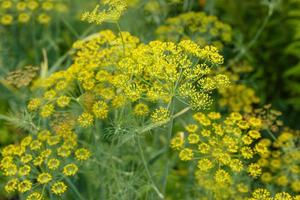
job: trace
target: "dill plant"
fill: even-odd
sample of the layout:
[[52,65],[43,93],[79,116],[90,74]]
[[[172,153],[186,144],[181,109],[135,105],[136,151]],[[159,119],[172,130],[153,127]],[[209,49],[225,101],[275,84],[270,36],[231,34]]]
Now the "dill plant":
[[[6,177],[4,187],[6,192],[24,199],[187,199],[210,199],[295,200],[299,199],[299,132],[282,127],[282,123],[278,118],[280,112],[273,110],[267,105],[259,109],[260,100],[251,85],[243,83],[243,75],[251,72],[252,67],[242,63],[237,64],[240,55],[228,62],[222,55],[233,42],[233,28],[214,17],[201,12],[189,11],[167,19],[156,28],[156,36],[149,41],[121,29],[120,20],[127,9],[140,5],[144,1],[100,1],[92,11],[85,11],[81,16],[81,20],[100,25],[106,22],[116,25],[116,30],[104,29],[88,36],[82,37],[76,41],[68,52],[72,52],[71,61],[66,63],[66,67],[56,71],[56,65],[42,76],[33,81],[30,75],[29,80],[21,81],[25,73],[36,71],[29,67],[25,70],[12,73],[7,78],[15,88],[30,85],[33,93],[27,104],[26,120],[3,116],[2,118],[13,123],[22,120],[19,126],[26,130],[26,136],[20,141],[5,147],[1,150],[2,158],[0,164],[1,173]],[[189,7],[189,1],[150,1],[141,7],[155,14],[155,9],[170,3],[183,6],[183,11]],[[4,16],[5,26],[13,25],[14,21],[8,22],[10,17]],[[40,8],[50,10],[52,0]],[[7,8],[10,1],[4,1]],[[63,63],[64,58],[57,63]]]

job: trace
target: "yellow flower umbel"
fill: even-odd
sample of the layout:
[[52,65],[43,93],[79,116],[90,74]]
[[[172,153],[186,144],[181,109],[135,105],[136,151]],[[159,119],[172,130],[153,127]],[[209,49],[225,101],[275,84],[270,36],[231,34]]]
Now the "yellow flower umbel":
[[300,155],[298,143],[300,139],[299,131],[295,131],[287,129],[287,130],[282,131],[275,141],[274,140],[272,144],[271,140],[261,139],[260,143],[265,143],[268,145],[272,146],[272,151],[267,154],[261,155],[257,163],[261,169],[262,175],[260,178],[262,183],[269,186],[272,185],[275,187],[283,187],[288,188],[295,193],[300,193]]
[[[85,128],[94,126],[98,120],[103,120],[109,117],[109,113],[115,114],[119,112],[109,112],[113,110],[126,110],[125,114],[133,115],[137,117],[144,116],[146,120],[157,122],[167,122],[171,117],[169,112],[165,109],[159,109],[174,101],[183,102],[188,106],[194,109],[204,109],[212,104],[212,94],[214,90],[229,86],[229,80],[226,75],[212,73],[212,68],[222,64],[224,59],[219,53],[217,47],[209,46],[201,47],[191,40],[183,40],[178,44],[171,42],[152,41],[148,44],[141,43],[139,39],[126,32],[122,32],[122,38],[109,30],[104,30],[74,44],[75,53],[73,64],[67,69],[53,74],[46,79],[42,80],[38,88],[46,89],[42,97],[31,100],[28,106],[32,112],[37,112],[51,120],[59,113],[73,113],[73,109],[84,110],[82,114],[74,114],[77,120],[71,130],[78,126]],[[125,109],[125,105],[134,109]],[[82,89],[78,92],[76,85]]]
[[223,46],[231,42],[232,36],[232,31],[230,26],[218,20],[216,16],[209,16],[202,12],[188,12],[175,17],[169,18],[166,20],[165,24],[159,27],[156,31],[159,38],[166,41],[178,41],[182,39],[188,39],[192,38],[198,44],[202,46],[209,44],[212,44],[222,50]]
[[247,74],[253,70],[252,67],[247,64],[242,64],[238,65],[235,65],[228,68],[220,68],[215,72],[225,74],[229,77],[231,84],[229,87],[225,88],[219,88],[220,97],[219,101],[219,105],[222,107],[226,107],[229,111],[238,112],[243,112],[250,113],[254,111],[254,105],[259,103],[260,101],[259,97],[256,94],[255,90],[249,86],[244,83],[240,83],[243,82],[240,77],[246,74]]
[[[248,171],[249,175],[256,178],[260,176],[262,172],[261,168],[257,163],[252,163],[254,155],[259,155],[263,156],[269,153],[267,145],[257,140],[261,137],[260,132],[262,127],[258,125],[259,119],[249,118],[238,113],[232,113],[227,116],[223,116],[219,113],[213,112],[207,114],[198,112],[193,115],[194,122],[186,125],[185,128],[186,132],[179,132],[171,141],[171,148],[178,151],[179,159],[184,161],[197,162],[197,168],[195,172],[195,177],[200,188],[208,192],[213,192],[216,199],[228,199],[236,197],[237,188],[233,189],[236,185],[240,183],[239,180],[232,177],[244,176],[244,172]],[[240,192],[241,196],[245,197],[245,192]],[[223,192],[226,191],[226,196]]]
[[81,17],[81,20],[86,21],[90,23],[102,24],[104,22],[114,22],[118,21],[121,16],[126,9],[127,5],[127,0],[102,0],[101,3],[96,6],[93,11],[89,12],[84,12]]
[[160,108],[159,108],[152,113],[151,117],[153,122],[158,123],[165,123],[169,121],[170,119],[170,114],[168,109],[162,107]]
[[273,196],[271,195],[270,191],[266,190],[268,189],[261,188],[257,188],[252,194],[250,198],[247,199],[252,200],[297,200],[298,198],[298,197],[290,195],[289,193],[284,192],[276,193],[273,198]]
[[0,0],[0,26],[2,25],[6,26],[14,24],[27,24],[31,21],[35,21],[40,24],[48,24],[51,20],[54,13],[64,11],[61,8],[65,6],[63,1],[57,0],[44,0],[46,1],[30,0],[17,1],[9,0]]
[[[46,193],[41,194],[35,191],[41,191],[46,188],[51,188],[49,192],[51,192],[57,195],[61,195],[66,191],[67,187],[61,180],[61,177],[68,176],[73,176],[78,172],[81,161],[87,160],[90,156],[90,152],[84,148],[77,149],[77,137],[73,134],[65,135],[62,137],[55,134],[52,134],[48,131],[42,131],[36,135],[38,136],[29,136],[24,138],[19,144],[13,145],[9,145],[3,148],[1,152],[3,157],[0,162],[0,168],[4,175],[7,176],[8,180],[4,187],[7,193],[12,193],[16,192],[23,193],[27,196],[27,199],[44,199]],[[67,154],[64,152],[70,152]]]

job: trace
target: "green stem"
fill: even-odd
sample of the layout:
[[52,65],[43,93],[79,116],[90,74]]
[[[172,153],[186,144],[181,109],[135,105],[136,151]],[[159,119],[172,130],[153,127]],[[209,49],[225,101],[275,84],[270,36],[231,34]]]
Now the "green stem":
[[[50,69],[49,68],[48,74],[51,74],[57,70],[63,62],[67,59],[70,54],[71,56],[74,51],[74,50],[75,49],[71,48],[63,55],[54,63]],[[94,25],[90,26],[80,37],[81,38],[83,38],[88,35],[90,31],[94,28]]]
[[153,188],[159,197],[160,199],[164,199],[164,195],[160,192],[155,183],[153,179],[146,160],[144,154],[140,141],[139,137],[137,137],[137,141],[138,147],[143,163],[148,177],[150,182],[151,182],[151,184]]
[[[147,132],[164,124],[166,123],[159,122],[157,123],[151,124],[142,128],[143,129],[138,129],[134,132],[138,132],[136,133],[141,134]],[[191,108],[189,107],[187,107],[183,109],[174,115],[170,117],[172,118],[170,119],[174,119],[184,114],[190,110]]]
[[272,132],[268,129],[267,130],[268,134],[271,136],[274,141],[278,140],[277,139]]
[[[166,163],[164,176],[163,183],[163,193],[165,194],[167,184],[168,180],[167,179],[169,172],[169,158],[167,154],[166,155],[167,163]],[[170,144],[170,141],[172,137],[173,130],[174,118],[171,118],[170,125],[168,133],[167,141],[164,148],[165,150],[166,153],[168,149]],[[171,112],[172,117],[174,113],[174,104],[172,104],[173,100],[172,98],[171,103],[172,105]]]
[[118,29],[118,31],[120,35],[122,43],[123,49],[123,53],[125,57],[125,44],[123,36],[120,25],[117,21],[116,24],[116,25]]
[[273,4],[270,4],[268,8],[268,15],[267,15],[259,29],[257,31],[252,40],[247,44],[245,48],[241,49],[239,53],[232,61],[230,64],[234,64],[240,60],[251,48],[256,42],[262,33],[268,23],[270,19],[273,14],[274,8]]
[[79,200],[84,200],[84,199],[75,186],[72,182],[73,181],[71,181],[67,178],[65,178],[65,179],[71,187],[73,191],[74,191],[77,196]]

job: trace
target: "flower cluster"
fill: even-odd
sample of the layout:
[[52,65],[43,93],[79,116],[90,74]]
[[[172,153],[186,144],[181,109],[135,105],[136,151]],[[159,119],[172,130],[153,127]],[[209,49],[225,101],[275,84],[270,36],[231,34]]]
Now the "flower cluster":
[[191,39],[201,46],[208,45],[206,44],[211,44],[221,49],[223,48],[225,44],[231,42],[232,38],[232,31],[230,26],[220,21],[214,16],[209,16],[202,12],[188,12],[175,17],[170,18],[166,20],[165,25],[160,26],[156,31],[159,38],[163,40],[170,41],[179,41],[183,39]]
[[[237,186],[243,181],[237,178],[233,178],[239,174],[241,178],[243,174],[248,174],[248,177],[256,178],[260,176],[262,172],[261,166],[254,162],[256,155],[265,155],[269,153],[268,144],[265,140],[259,140],[262,136],[262,121],[258,118],[253,117],[247,118],[238,113],[232,113],[228,116],[223,118],[220,113],[212,112],[207,114],[201,113],[195,113],[192,118],[197,122],[186,125],[186,131],[178,133],[171,141],[171,147],[179,151],[179,158],[184,161],[193,161],[197,162],[197,168],[195,174],[199,186],[207,191],[212,191],[217,197],[222,199],[229,195],[233,195],[232,187]],[[243,195],[248,192],[248,188],[240,191],[245,191]]]
[[[170,42],[153,41],[148,44],[140,43],[139,39],[126,32],[122,32],[122,37],[116,35],[112,32],[107,30],[91,36],[83,41],[79,41],[74,44],[76,51],[73,64],[66,70],[55,73],[45,80],[38,82],[40,87],[46,89],[42,97],[35,98],[30,101],[28,105],[28,110],[39,112],[41,117],[46,118],[55,117],[55,111],[72,109],[76,105],[82,112],[76,115],[79,126],[86,128],[92,126],[95,120],[102,120],[107,118],[111,110],[123,107],[128,104],[133,104],[133,113],[138,116],[145,116],[150,114],[149,107],[158,103],[163,104],[168,104],[173,99],[186,102],[193,108],[206,108],[212,101],[210,96],[214,90],[222,87],[226,87],[229,83],[227,76],[221,74],[213,75],[211,68],[223,63],[223,58],[214,46],[208,46],[201,48],[194,42],[187,40],[182,41],[178,44]],[[153,120],[156,121],[164,116],[168,119],[168,110],[165,110],[163,115],[159,116],[155,111],[151,115]]]
[[219,89],[220,97],[219,102],[218,102],[221,107],[226,107],[229,111],[238,112],[243,112],[250,113],[254,111],[254,105],[259,103],[261,101],[260,100],[257,96],[255,90],[244,83],[241,82],[243,76],[247,74],[252,71],[252,67],[246,64],[242,64],[244,65],[233,66],[228,69],[229,68],[220,68],[215,72],[218,73],[226,74],[229,78],[231,82],[230,86],[226,88],[221,88]]
[[143,6],[144,12],[147,13],[151,14],[151,15],[153,18],[153,20],[157,21],[157,17],[158,19],[162,14],[163,13],[172,11],[171,10],[173,5],[175,7],[183,4],[184,0],[164,0],[166,1],[152,0],[144,1],[144,2],[141,0],[139,1],[143,2],[140,7]]
[[67,10],[63,2],[58,0],[19,0],[15,1],[11,0],[0,0],[0,25],[11,25],[17,23],[23,24],[27,24],[31,21],[36,21],[41,24],[47,24],[50,22],[52,13],[53,11],[57,11],[61,12]]
[[259,98],[255,95],[255,91],[251,88],[243,84],[233,84],[228,88],[224,88],[219,91],[222,96],[222,97],[219,101],[220,106],[223,107],[227,106],[230,110],[238,112],[238,111],[251,112],[253,108],[252,107],[253,104],[255,104],[259,103]]
[[272,149],[269,154],[266,154],[259,159],[258,163],[262,168],[262,172],[261,181],[267,185],[273,184],[279,187],[283,187],[288,188],[295,193],[300,193],[300,153],[298,144],[300,140],[299,137],[299,132],[291,131],[292,130],[287,130],[282,132],[274,142],[269,144]]
[[67,177],[73,176],[78,172],[81,161],[87,160],[90,156],[90,152],[84,148],[78,148],[77,141],[77,136],[74,134],[66,134],[63,136],[52,133],[46,130],[40,132],[35,136],[26,136],[19,144],[9,145],[3,148],[1,152],[3,157],[0,163],[0,167],[4,175],[7,176],[8,180],[5,186],[6,192],[11,193],[18,192],[23,193],[27,196],[26,200],[42,199],[46,188],[49,188],[49,192],[58,195],[62,195],[67,189],[67,185],[64,180]]
[[84,12],[81,17],[81,20],[86,21],[90,23],[102,24],[104,22],[117,22],[127,7],[127,0],[103,0],[102,2],[95,7],[93,11],[89,12],[89,11]]
[[288,193],[284,192],[276,193],[273,198],[271,194],[267,189],[259,188],[253,192],[251,197],[247,199],[252,200],[299,200],[300,198],[300,196],[299,195],[293,196]]
[[6,79],[7,83],[17,88],[22,88],[20,87],[28,86],[37,75],[38,67],[30,66],[25,66],[24,69],[19,69],[11,72],[7,75],[5,79]]
[[[4,178],[4,190],[11,195],[19,194],[21,199],[31,200],[54,199],[68,199],[67,191],[70,186],[79,199],[95,199],[94,196],[82,197],[71,182],[83,172],[87,179],[107,171],[110,177],[105,177],[100,181],[86,181],[89,195],[95,190],[105,190],[112,181],[119,181],[118,187],[99,196],[105,198],[118,190],[117,199],[127,192],[132,199],[143,199],[147,196],[156,197],[147,190],[153,190],[160,199],[165,199],[164,195],[171,169],[170,165],[176,163],[168,150],[169,145],[180,162],[173,168],[178,169],[185,165],[189,168],[183,172],[189,173],[187,189],[192,191],[190,196],[173,198],[180,199],[293,200],[300,200],[300,132],[287,129],[281,129],[283,124],[278,118],[282,113],[271,109],[270,105],[255,109],[260,100],[252,86],[243,80],[253,69],[247,64],[235,65],[245,54],[239,54],[225,67],[220,67],[224,62],[224,57],[218,52],[223,51],[228,58],[235,52],[230,52],[233,35],[231,27],[217,18],[204,13],[190,11],[196,2],[181,0],[101,0],[92,10],[84,12],[80,19],[89,23],[101,24],[108,22],[117,24],[118,34],[106,29],[76,41],[70,51],[55,63],[70,63],[69,68],[47,75],[48,55],[51,65],[53,56],[61,55],[52,47],[55,42],[59,48],[61,39],[52,37],[52,25],[45,41],[52,41],[51,45],[43,51],[44,62],[41,66],[41,79],[35,80],[39,68],[28,66],[23,69],[10,72],[2,81],[14,90],[30,85],[35,94],[27,104],[28,113],[21,119],[1,115],[0,118],[13,123],[18,121],[20,128],[33,131],[19,142],[7,146],[1,149],[0,171]],[[64,0],[0,0],[0,28],[7,30],[18,30],[17,24],[24,26],[40,24],[49,24],[55,11],[62,11],[66,9]],[[145,42],[128,32],[120,31],[119,20],[127,9],[134,6],[138,9],[148,12],[157,26],[155,39]],[[93,145],[95,168],[88,173],[84,172],[83,164],[90,158],[91,152],[79,144]],[[64,19],[64,26],[78,38],[81,30],[73,29],[73,24]],[[150,184],[145,183],[146,192],[135,195],[140,182],[144,182],[146,177]],[[163,174],[163,192],[156,184],[156,176]],[[161,134],[152,139],[150,134],[145,142],[141,138],[145,132]],[[217,97],[215,113],[204,110],[213,105],[213,97]],[[152,177],[152,170],[165,165],[165,169]],[[169,18],[167,12],[178,13],[182,10],[190,10]],[[64,38],[71,39],[64,31],[57,31],[54,35],[64,35]],[[249,42],[246,50],[250,50],[252,43],[259,40]],[[141,159],[133,157],[139,151]],[[24,56],[17,56],[22,64]],[[28,55],[33,57],[34,51],[30,50]],[[145,170],[138,171],[142,163]],[[61,30],[58,23],[54,30]],[[130,187],[122,184],[129,181]],[[204,5],[206,1],[200,0],[200,4]],[[174,130],[179,131],[172,137]],[[72,61],[66,60],[72,55]],[[280,131],[280,135],[272,134]],[[176,187],[182,183],[178,181]],[[162,23],[163,18],[168,19]],[[192,183],[196,183],[192,189]]]
[[265,105],[261,108],[253,109],[255,110],[251,113],[248,113],[248,115],[256,116],[263,120],[263,126],[273,132],[279,132],[280,128],[283,126],[283,122],[278,118],[283,114],[280,111],[273,109],[271,104],[266,104],[268,105]]

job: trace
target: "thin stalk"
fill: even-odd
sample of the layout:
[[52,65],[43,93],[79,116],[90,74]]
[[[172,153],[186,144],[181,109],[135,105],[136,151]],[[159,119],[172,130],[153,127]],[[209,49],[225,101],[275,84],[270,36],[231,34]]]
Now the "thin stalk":
[[[49,70],[48,73],[49,74],[51,74],[57,70],[63,62],[67,59],[70,54],[71,56],[74,51],[73,47],[72,49],[71,47],[67,52],[60,57],[52,66]],[[89,33],[94,27],[94,25],[90,26],[80,37],[80,38],[84,38],[85,36],[89,34]]]
[[[141,134],[147,132],[164,124],[165,123],[159,122],[158,123],[154,123],[144,127],[141,129],[136,129],[135,132],[139,134]],[[191,108],[189,107],[187,107],[183,109],[174,115],[170,117],[172,118],[170,119],[174,119],[184,114],[190,110]]]
[[[168,133],[167,141],[164,148],[166,153],[167,149],[168,150],[170,143],[170,141],[172,137],[174,121],[174,118],[171,118],[170,123],[170,125]],[[166,156],[167,162],[165,168],[163,183],[163,193],[165,194],[167,183],[168,182],[167,177],[169,173],[169,159],[167,154]],[[172,104],[171,113],[172,117],[174,113],[174,104],[170,103]],[[172,101],[173,103],[173,100]]]
[[138,147],[141,157],[142,160],[148,177],[150,182],[151,182],[151,184],[153,188],[159,197],[160,199],[164,199],[164,195],[160,192],[155,183],[153,179],[146,160],[144,154],[140,141],[139,137],[137,137],[137,141]]
[[120,35],[122,43],[123,49],[123,53],[125,56],[125,44],[123,36],[120,25],[117,21],[116,24],[116,25],[118,29],[118,31]]
[[182,7],[183,12],[184,12],[188,11],[189,5],[189,0],[184,0],[183,5],[183,9]]
[[73,181],[71,181],[67,178],[65,178],[65,179],[71,187],[73,191],[74,191],[77,196],[79,200],[84,200],[84,199],[79,192],[75,186],[72,182]]
[[273,15],[274,7],[271,3],[268,8],[268,14],[265,18],[262,24],[255,34],[251,41],[247,44],[245,48],[241,49],[239,53],[230,63],[231,65],[236,63],[237,62],[248,52],[258,39],[262,33],[269,21],[272,15]]
[[64,17],[59,18],[61,19],[61,20],[72,34],[77,38],[80,38],[80,35],[78,33],[66,19],[64,19]]
[[277,139],[272,132],[268,129],[267,128],[267,132],[271,137],[275,142]]

